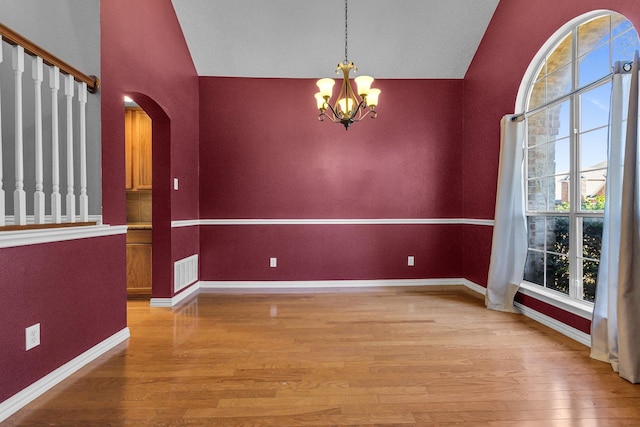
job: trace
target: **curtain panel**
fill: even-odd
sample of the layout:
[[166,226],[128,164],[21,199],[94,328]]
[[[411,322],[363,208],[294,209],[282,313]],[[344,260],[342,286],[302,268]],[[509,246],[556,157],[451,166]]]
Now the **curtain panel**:
[[613,369],[623,378],[633,383],[640,383],[640,193],[638,159],[638,142],[639,62],[637,52],[629,75],[623,73],[621,62],[617,64],[613,79],[611,102],[611,115],[604,222],[601,254],[591,331],[591,357],[610,363]]
[[527,234],[524,204],[524,131],[526,127],[526,120],[521,120],[522,116],[507,115],[501,119],[501,142],[494,226],[492,240],[492,247],[485,302],[487,308],[507,312],[516,312],[513,301],[523,277],[524,268],[527,252]]

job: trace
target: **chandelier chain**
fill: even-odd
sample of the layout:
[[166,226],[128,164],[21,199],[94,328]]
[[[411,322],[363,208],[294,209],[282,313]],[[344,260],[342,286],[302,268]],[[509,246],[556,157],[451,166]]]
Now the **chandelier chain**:
[[348,0],[345,0],[345,57],[344,64],[348,64]]

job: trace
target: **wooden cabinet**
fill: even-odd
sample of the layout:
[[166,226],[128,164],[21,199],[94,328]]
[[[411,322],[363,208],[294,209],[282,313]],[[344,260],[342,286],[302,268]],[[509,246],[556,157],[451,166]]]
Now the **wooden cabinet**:
[[152,123],[150,118],[142,109],[138,108],[127,107],[125,110],[125,139],[126,161],[126,190],[150,190],[152,187]]
[[146,229],[130,229],[127,233],[126,257],[127,259],[127,293],[129,297],[150,297],[152,285],[152,231],[150,228]]

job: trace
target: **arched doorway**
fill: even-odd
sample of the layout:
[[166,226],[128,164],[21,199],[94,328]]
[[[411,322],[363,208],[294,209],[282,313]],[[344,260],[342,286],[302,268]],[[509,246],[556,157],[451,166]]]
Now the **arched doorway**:
[[[131,220],[127,243],[128,254],[137,251],[140,256],[137,260],[127,260],[128,280],[128,296],[146,298],[171,296],[171,224],[170,155],[171,127],[169,118],[162,108],[151,98],[141,93],[129,92],[125,94],[133,103],[130,109],[125,108],[125,120],[137,120],[137,128],[131,125],[131,130],[137,132],[140,139],[138,147],[124,145],[139,157],[136,161],[134,156],[129,157],[131,164],[126,165],[127,175],[131,172],[131,180],[126,186],[127,197],[134,202],[131,208],[128,202],[127,222]],[[132,277],[133,280],[141,280],[138,286],[129,291],[129,268],[141,267],[146,269],[140,277]],[[130,251],[129,244],[136,245],[134,251]]]
[[125,176],[127,239],[126,253],[127,265],[127,295],[128,299],[137,298],[143,298],[147,299],[151,297],[152,281],[152,192],[153,185],[152,174],[152,120],[144,110],[129,97],[125,97]]

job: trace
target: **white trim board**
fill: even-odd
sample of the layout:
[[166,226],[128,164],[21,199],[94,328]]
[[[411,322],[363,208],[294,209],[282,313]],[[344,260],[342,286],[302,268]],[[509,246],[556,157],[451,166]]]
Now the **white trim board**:
[[567,312],[574,314],[588,320],[592,320],[593,310],[593,305],[588,303],[572,299],[554,291],[542,287],[542,286],[530,284],[523,282],[517,290],[524,295],[531,296],[531,297]]
[[317,292],[323,290],[327,291],[350,288],[361,288],[427,286],[464,286],[479,293],[484,294],[484,288],[466,279],[454,278],[447,278],[443,279],[407,279],[373,280],[329,280],[307,281],[198,281],[173,297],[169,298],[151,298],[150,307],[173,307],[203,290],[220,290],[244,292],[259,291],[270,291],[287,289],[302,292],[306,290]]
[[79,239],[109,236],[113,235],[126,234],[127,230],[127,225],[118,226],[100,225],[90,226],[64,227],[43,229],[25,230],[3,231],[0,234],[0,248],[6,248],[64,241]]
[[464,285],[464,279],[454,278],[448,278],[444,279],[395,279],[373,280],[327,280],[305,281],[200,281],[200,289],[205,290],[266,290],[289,289],[303,291],[308,289],[315,290],[323,289],[327,290],[345,288],[365,288],[415,286],[441,286]]
[[494,226],[494,220],[482,219],[450,218],[372,218],[370,219],[211,219],[189,220],[176,220],[171,223],[173,228],[195,226],[247,225],[447,225],[458,224],[471,225]]
[[6,400],[0,403],[0,423],[31,402],[85,366],[110,350],[130,337],[130,329],[126,327],[63,365]]
[[187,287],[182,291],[174,296],[169,298],[151,298],[150,303],[150,307],[174,307],[194,294],[198,294],[197,293],[201,287],[201,282],[198,281]]
[[591,347],[591,339],[590,335],[576,329],[559,321],[521,304],[516,302],[513,304],[518,311],[527,317],[532,319],[588,347]]
[[[94,215],[88,215],[88,222],[94,222],[98,225],[102,225],[102,215],[92,214]],[[5,225],[15,225],[15,215],[5,215]],[[35,225],[35,219],[34,215],[26,215],[26,221],[27,225]],[[53,223],[52,216],[49,214],[45,216],[45,224],[49,224]],[[65,216],[62,217],[65,218]],[[78,219],[78,217],[75,218]]]

